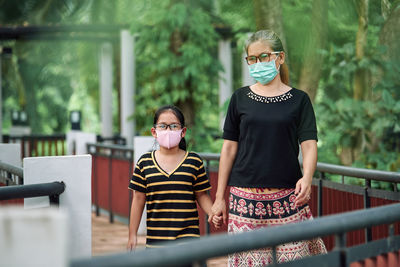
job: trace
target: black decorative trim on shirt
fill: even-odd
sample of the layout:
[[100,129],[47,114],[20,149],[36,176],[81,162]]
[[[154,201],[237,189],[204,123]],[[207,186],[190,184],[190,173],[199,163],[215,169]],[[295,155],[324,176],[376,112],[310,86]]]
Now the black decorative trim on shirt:
[[275,103],[284,101],[289,99],[293,97],[293,96],[290,91],[287,92],[281,95],[272,97],[267,97],[255,94],[250,89],[249,92],[247,94],[248,97],[256,101],[264,103]]

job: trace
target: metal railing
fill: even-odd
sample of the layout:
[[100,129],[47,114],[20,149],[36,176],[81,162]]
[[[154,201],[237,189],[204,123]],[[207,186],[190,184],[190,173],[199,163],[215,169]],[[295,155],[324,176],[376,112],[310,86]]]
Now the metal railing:
[[0,183],[1,183],[8,186],[8,185],[12,185],[23,184],[23,169],[19,167],[0,161]]
[[65,184],[62,182],[52,182],[50,183],[45,183],[26,185],[20,185],[6,186],[0,187],[0,200],[5,200],[25,198],[30,198],[37,197],[48,196],[51,204],[59,205],[59,195],[63,193],[65,189]]
[[[319,216],[325,215],[329,211],[323,209],[324,205],[323,201],[324,197],[324,189],[335,190],[342,192],[350,193],[354,195],[362,196],[363,204],[362,208],[366,209],[371,207],[371,198],[378,198],[384,200],[395,202],[400,202],[400,192],[398,192],[397,187],[400,182],[400,173],[394,172],[373,170],[358,168],[337,165],[317,162],[316,173],[319,173],[319,178],[314,178],[312,183],[316,188],[316,200],[314,200],[316,205],[316,215]],[[209,175],[210,169],[211,161],[218,161],[220,157],[220,154],[212,153],[198,153],[206,163],[206,170]],[[389,182],[394,186],[392,191],[371,188],[371,181]],[[351,177],[364,179],[364,186],[345,184],[345,177]],[[326,179],[326,175],[327,173],[341,176],[341,183],[332,182]],[[371,228],[365,228],[365,242],[372,241],[372,233]]]
[[[126,174],[126,183],[122,187],[128,191],[127,187],[129,183],[130,176],[133,171],[133,149],[125,147],[126,146],[117,145],[97,144],[89,143],[86,145],[88,153],[92,155],[93,163],[93,193],[92,191],[93,199],[93,203],[95,207],[96,216],[100,216],[100,202],[99,197],[100,193],[99,186],[99,179],[100,173],[98,173],[98,168],[97,157],[102,157],[107,159],[107,170],[108,198],[107,204],[108,206],[109,219],[110,223],[114,223],[113,196],[113,187],[116,187],[115,182],[113,182],[113,168],[115,168],[113,165],[113,159],[121,160],[128,163],[128,171]],[[130,208],[132,197],[132,193],[129,189],[129,195],[127,203]]]
[[[357,168],[344,166],[318,162],[317,164],[316,171],[319,172],[321,177],[325,179],[325,173],[337,174],[342,176],[342,183],[344,183],[345,177],[353,177],[365,179],[367,184],[371,182],[372,180],[393,183],[394,187],[394,191],[397,191],[397,184],[400,183],[400,173],[394,172],[374,170],[365,169],[361,168]],[[206,161],[206,165],[209,166],[211,161],[219,161],[221,155],[217,153],[199,153],[200,156]]]
[[3,135],[4,143],[21,143],[21,157],[46,156],[54,156],[65,155],[66,149],[66,134],[54,134],[52,135],[27,135],[15,136]]
[[[393,204],[384,206],[323,217],[294,224],[289,224],[268,228],[263,228],[252,231],[231,235],[226,234],[207,236],[200,239],[155,249],[138,250],[132,253],[122,253],[105,256],[99,256],[88,259],[75,260],[71,262],[70,267],[85,267],[94,266],[98,267],[153,266],[178,266],[186,264],[196,264],[210,258],[267,247],[272,247],[275,266],[349,266],[350,263],[377,256],[386,253],[400,250],[400,236],[394,234],[393,225],[390,226],[390,236],[383,240],[374,241],[354,247],[346,248],[345,243],[345,233],[354,230],[384,224],[391,224],[400,221],[400,204]],[[331,252],[291,262],[276,265],[276,246],[286,243],[310,239],[335,234],[336,242],[335,249]]]

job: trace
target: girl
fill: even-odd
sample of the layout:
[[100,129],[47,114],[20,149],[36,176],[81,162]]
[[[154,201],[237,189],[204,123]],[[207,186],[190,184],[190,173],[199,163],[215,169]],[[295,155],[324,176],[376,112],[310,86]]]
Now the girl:
[[185,138],[186,130],[183,113],[176,106],[163,106],[155,113],[154,126],[151,130],[152,135],[156,138],[160,146],[159,150],[149,152],[141,156],[136,165],[129,187],[134,193],[131,209],[129,232],[128,250],[136,249],[137,241],[137,232],[145,203],[147,210],[147,226],[146,247],[157,247],[160,242],[199,237],[199,221],[196,203],[210,216],[211,212],[212,200],[206,191],[211,189],[202,160],[196,153],[186,151],[186,143]]

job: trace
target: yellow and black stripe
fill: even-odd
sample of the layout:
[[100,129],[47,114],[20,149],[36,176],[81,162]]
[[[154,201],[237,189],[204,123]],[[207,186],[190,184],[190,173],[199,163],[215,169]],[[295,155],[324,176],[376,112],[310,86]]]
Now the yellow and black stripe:
[[129,188],[146,194],[147,222],[147,247],[153,247],[159,242],[196,237],[200,237],[199,226],[199,220],[195,196],[195,192],[208,191],[211,187],[205,171],[202,159],[195,152],[187,152],[183,160],[172,173],[168,174],[158,164],[155,158],[155,151],[144,154],[140,159],[136,166],[130,182]]

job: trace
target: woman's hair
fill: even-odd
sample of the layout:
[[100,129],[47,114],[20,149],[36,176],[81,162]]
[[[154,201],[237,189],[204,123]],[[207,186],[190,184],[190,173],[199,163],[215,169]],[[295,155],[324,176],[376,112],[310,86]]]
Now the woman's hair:
[[[184,116],[182,112],[178,107],[171,105],[167,105],[159,108],[156,112],[154,116],[154,120],[153,125],[157,124],[159,117],[162,113],[167,112],[172,112],[177,118],[182,126],[183,127],[185,127],[185,121]],[[185,138],[182,138],[179,144],[179,148],[186,151],[187,147]]]
[[[273,51],[280,51],[285,52],[281,41],[277,34],[271,30],[261,30],[252,34],[247,41],[245,45],[245,49],[247,54],[248,54],[248,49],[250,45],[254,43],[259,41],[267,43],[267,45],[269,45]],[[289,83],[289,71],[286,63],[285,63],[281,65],[280,69],[280,73],[281,81],[286,84],[288,85]]]

